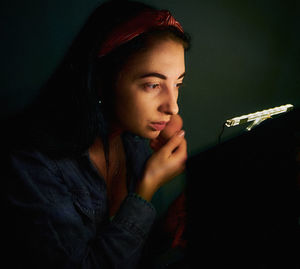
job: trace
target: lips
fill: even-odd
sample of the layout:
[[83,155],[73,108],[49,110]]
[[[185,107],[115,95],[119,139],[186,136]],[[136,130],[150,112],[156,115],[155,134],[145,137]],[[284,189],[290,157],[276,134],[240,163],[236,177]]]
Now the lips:
[[156,131],[161,131],[166,127],[167,123],[168,122],[162,121],[160,122],[151,122],[150,125],[151,128]]

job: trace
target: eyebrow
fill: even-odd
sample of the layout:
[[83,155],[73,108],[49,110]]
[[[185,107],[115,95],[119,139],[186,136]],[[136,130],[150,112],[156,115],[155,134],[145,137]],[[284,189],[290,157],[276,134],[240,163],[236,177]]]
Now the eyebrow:
[[[153,77],[157,77],[165,80],[168,78],[164,75],[159,73],[153,72],[151,73],[144,74],[140,76],[138,77],[140,78]],[[179,79],[184,77],[185,76],[185,72],[181,74],[178,78]]]

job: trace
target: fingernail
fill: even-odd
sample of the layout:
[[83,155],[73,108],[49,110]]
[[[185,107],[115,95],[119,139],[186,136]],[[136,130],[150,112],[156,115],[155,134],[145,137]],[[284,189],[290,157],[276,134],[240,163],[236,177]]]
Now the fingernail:
[[185,131],[184,130],[180,130],[178,133],[178,136],[184,136],[185,135]]

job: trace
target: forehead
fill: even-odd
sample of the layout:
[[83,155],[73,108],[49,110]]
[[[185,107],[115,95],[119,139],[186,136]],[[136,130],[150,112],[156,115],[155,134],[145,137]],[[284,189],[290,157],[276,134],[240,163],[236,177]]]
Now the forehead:
[[177,76],[181,74],[185,71],[184,50],[183,45],[179,42],[170,39],[164,40],[149,41],[147,48],[133,55],[128,61],[125,65],[122,71],[123,75],[129,75],[136,76],[141,73],[150,71],[153,72],[163,73],[168,77]]

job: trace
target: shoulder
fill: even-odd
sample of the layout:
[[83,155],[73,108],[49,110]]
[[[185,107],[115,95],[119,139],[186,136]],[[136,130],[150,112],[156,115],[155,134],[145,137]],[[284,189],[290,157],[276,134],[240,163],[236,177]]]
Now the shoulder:
[[57,175],[59,171],[55,162],[55,161],[45,154],[40,151],[32,149],[20,149],[16,150],[13,150],[8,153],[8,160],[10,167],[16,171],[34,171],[36,172],[40,170],[46,170],[50,173]]

